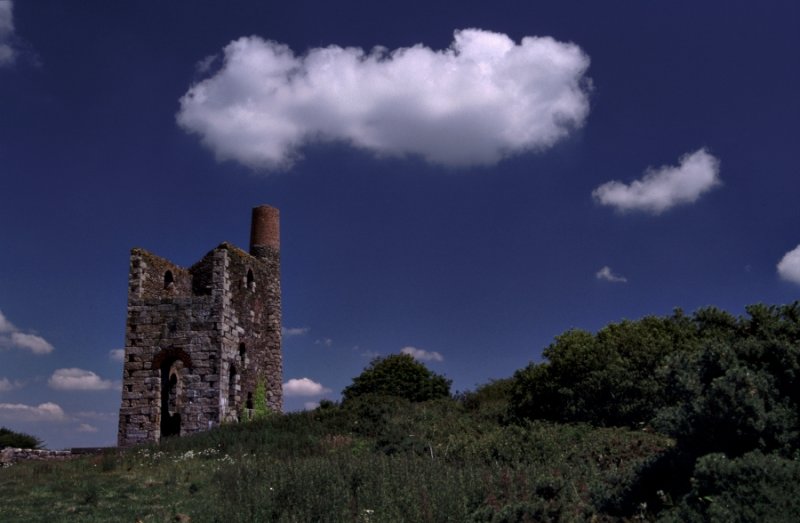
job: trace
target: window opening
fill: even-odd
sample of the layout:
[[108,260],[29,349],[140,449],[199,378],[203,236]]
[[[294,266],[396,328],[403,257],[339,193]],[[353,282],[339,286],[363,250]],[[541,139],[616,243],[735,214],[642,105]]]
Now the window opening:
[[173,287],[174,285],[174,278],[173,274],[171,270],[167,270],[164,275],[164,289],[169,289]]
[[167,437],[180,434],[181,424],[181,393],[182,385],[180,375],[183,366],[183,362],[179,360],[168,360],[161,367],[161,437]]
[[228,406],[228,411],[235,416],[236,410],[236,388],[238,377],[235,367],[233,365],[230,367],[229,378],[229,383]]

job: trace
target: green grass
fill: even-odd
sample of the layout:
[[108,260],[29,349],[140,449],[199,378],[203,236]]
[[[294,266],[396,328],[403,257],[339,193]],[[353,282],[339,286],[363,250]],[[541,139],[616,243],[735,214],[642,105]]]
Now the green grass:
[[181,513],[193,521],[362,522],[425,521],[435,522],[565,521],[612,520],[605,507],[614,505],[634,481],[639,468],[671,447],[670,439],[640,431],[537,422],[524,425],[504,425],[478,411],[466,411],[461,403],[449,400],[417,404],[375,399],[312,412],[281,415],[253,422],[226,426],[193,437],[172,439],[161,444],[60,463],[23,463],[0,471],[0,521],[173,521]]

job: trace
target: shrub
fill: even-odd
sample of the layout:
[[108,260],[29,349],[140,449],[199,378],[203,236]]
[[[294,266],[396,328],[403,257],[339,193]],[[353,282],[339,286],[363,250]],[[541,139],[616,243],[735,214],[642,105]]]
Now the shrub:
[[792,522],[800,520],[800,462],[766,454],[756,451],[732,460],[719,453],[707,455],[698,460],[692,479],[692,489],[683,499],[679,506],[664,516],[665,521],[697,522],[712,521],[781,521]]
[[433,372],[409,355],[403,354],[397,354],[381,358],[374,359],[366,369],[358,376],[353,379],[353,383],[344,389],[342,394],[345,402],[359,396],[368,395],[396,396],[415,402],[424,401],[449,396],[451,381]]
[[23,433],[14,432],[4,427],[0,427],[0,448],[10,447],[19,448],[39,449],[43,446],[43,442],[39,438]]

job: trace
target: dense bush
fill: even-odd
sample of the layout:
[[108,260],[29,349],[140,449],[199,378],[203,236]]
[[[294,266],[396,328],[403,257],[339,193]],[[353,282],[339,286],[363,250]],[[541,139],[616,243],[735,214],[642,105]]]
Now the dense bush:
[[634,425],[649,421],[664,404],[663,387],[656,372],[664,363],[668,356],[687,354],[696,350],[702,337],[698,324],[678,311],[673,316],[665,318],[647,317],[638,321],[625,321],[607,326],[594,335],[586,331],[572,330],[560,335],[544,352],[547,363],[533,364],[515,373],[511,404],[513,413],[520,418],[544,419],[588,422],[600,425]]
[[[623,425],[651,427],[676,439],[676,447],[645,466],[629,491],[606,507],[621,516],[632,516],[637,506],[649,507],[652,516],[676,503],[679,507],[668,513],[680,519],[759,520],[758,513],[772,520],[779,510],[768,511],[767,505],[781,507],[794,518],[800,517],[800,486],[796,481],[776,489],[758,474],[780,477],[796,474],[795,462],[786,462],[800,454],[800,303],[784,306],[747,306],[747,316],[738,318],[713,308],[703,309],[688,317],[679,312],[668,318],[651,318],[609,325],[595,334],[574,330],[561,335],[544,353],[548,361],[531,365],[515,373],[511,399],[511,411],[520,419],[548,419],[560,421],[584,421],[599,425]],[[770,499],[759,506],[757,499]]]
[[367,368],[358,376],[353,379],[353,383],[344,389],[342,393],[345,402],[362,395],[394,396],[417,402],[440,398],[449,396],[451,381],[433,372],[409,355],[403,354],[397,354],[373,360]]
[[0,427],[0,449],[7,447],[37,449],[42,447],[43,443],[39,438],[23,433],[14,432],[4,427]]
[[800,483],[800,462],[766,454],[756,451],[731,460],[722,453],[708,454],[698,460],[692,479],[692,488],[677,507],[666,512],[662,517],[663,521],[686,522],[697,522],[716,521],[720,522],[743,521],[796,522],[800,513],[800,498],[797,487]]

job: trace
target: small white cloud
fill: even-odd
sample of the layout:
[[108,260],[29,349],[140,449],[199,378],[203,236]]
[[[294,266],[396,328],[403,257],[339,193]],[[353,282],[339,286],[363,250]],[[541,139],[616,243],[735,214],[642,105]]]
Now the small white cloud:
[[374,359],[381,355],[379,352],[370,350],[366,350],[362,352],[360,354],[363,358]]
[[5,392],[20,388],[23,386],[23,382],[15,380],[16,381],[12,381],[7,378],[0,378],[0,392]]
[[311,329],[307,327],[296,327],[292,328],[282,327],[282,334],[284,337],[288,337],[301,336],[307,334]]
[[436,352],[431,352],[416,348],[414,347],[408,346],[401,349],[400,353],[412,356],[415,359],[419,361],[434,361],[438,362],[445,361],[443,357],[440,353]]
[[334,341],[330,338],[321,338],[323,339],[318,339],[314,341],[315,345],[321,345],[327,347],[331,347]]
[[793,283],[800,284],[800,244],[796,248],[786,253],[777,265],[777,271],[781,278]]
[[97,428],[89,424],[85,423],[81,423],[77,429],[76,428],[77,432],[91,433],[95,433],[99,431],[98,430]]
[[0,67],[10,65],[14,63],[16,58],[16,53],[10,42],[14,35],[13,10],[13,2],[10,0],[0,0]]
[[421,44],[391,51],[379,46],[367,52],[360,48],[335,46],[312,49],[298,57],[288,46],[254,36],[238,38],[224,49],[224,62],[215,75],[192,86],[182,98],[176,120],[185,131],[199,135],[203,144],[214,152],[218,160],[233,160],[258,169],[285,169],[298,159],[303,145],[315,141],[338,141],[384,156],[417,155],[432,163],[452,166],[489,165],[516,153],[547,149],[582,125],[589,112],[587,68],[590,60],[577,45],[557,41],[549,37],[524,37],[518,44],[505,34],[476,29],[455,30],[453,42],[447,50],[434,50]]
[[15,347],[29,350],[35,354],[46,354],[51,352],[55,349],[51,344],[41,337],[35,334],[23,333],[16,327],[3,315],[2,311],[0,311],[0,348],[7,347]]
[[53,351],[54,347],[51,344],[41,337],[37,335],[18,332],[13,332],[11,335],[11,341],[14,346],[30,350],[35,354],[47,354]]
[[109,351],[109,358],[113,361],[120,362],[124,362],[125,353],[125,349],[113,349]]
[[305,402],[304,405],[304,409],[307,410],[313,410],[319,407],[320,403],[318,402]]
[[106,390],[115,388],[114,383],[110,380],[103,380],[96,374],[90,371],[77,368],[65,368],[56,370],[49,379],[48,383],[51,388],[59,390],[80,390],[89,391]]
[[0,420],[21,421],[62,421],[67,419],[63,410],[59,405],[51,402],[47,402],[36,406],[21,404],[0,403]]
[[598,280],[601,280],[616,283],[625,283],[628,281],[626,277],[619,275],[615,274],[609,266],[604,266],[595,275]]
[[595,200],[601,204],[611,206],[622,212],[631,211],[639,211],[659,214],[677,205],[693,203],[704,193],[721,184],[719,177],[719,160],[703,149],[681,156],[679,166],[663,166],[657,169],[648,168],[643,178],[628,185],[618,181],[608,182],[596,188],[592,194]]
[[305,378],[291,379],[287,382],[283,384],[283,392],[287,397],[296,396],[317,396],[329,393],[331,390],[316,382],[308,378],[304,377]]
[[98,420],[108,420],[117,419],[118,415],[118,411],[110,412],[88,411],[79,411],[74,414],[77,418],[82,418]]

